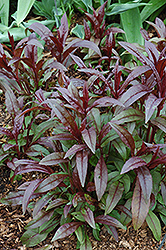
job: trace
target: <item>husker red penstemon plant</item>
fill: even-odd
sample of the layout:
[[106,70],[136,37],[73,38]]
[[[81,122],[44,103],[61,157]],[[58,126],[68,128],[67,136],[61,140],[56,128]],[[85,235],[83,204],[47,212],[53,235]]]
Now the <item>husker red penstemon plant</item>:
[[[6,86],[6,103],[8,111],[12,110],[12,114],[15,121],[13,131],[17,130],[17,134],[21,133],[22,124],[26,128],[25,145],[15,143],[15,150],[11,155],[11,162],[7,161],[8,165],[14,172],[12,179],[19,174],[37,171],[44,173],[43,177],[23,183],[16,192],[12,192],[0,200],[3,204],[14,205],[21,204],[24,214],[28,207],[32,209],[33,219],[26,227],[26,231],[20,240],[29,247],[35,246],[46,238],[49,233],[53,230],[52,241],[66,237],[75,232],[78,240],[77,248],[90,250],[92,247],[87,232],[88,227],[92,228],[93,234],[96,239],[100,240],[100,230],[102,225],[118,240],[117,228],[126,228],[132,222],[135,229],[140,228],[145,221],[153,232],[155,238],[159,241],[161,236],[161,224],[157,215],[159,214],[162,221],[166,223],[166,184],[165,180],[166,176],[165,170],[166,156],[164,140],[164,135],[166,131],[165,108],[165,89],[166,79],[165,68],[166,62],[165,49],[159,50],[158,46],[146,40],[143,54],[136,45],[120,42],[121,46],[138,59],[142,63],[131,70],[120,64],[120,57],[113,57],[112,50],[114,37],[108,33],[108,40],[105,45],[105,50],[109,55],[109,60],[116,61],[112,68],[108,65],[107,70],[102,70],[101,61],[93,68],[88,68],[78,56],[72,55],[76,47],[75,41],[65,49],[66,30],[65,15],[61,21],[64,26],[60,28],[58,35],[59,39],[54,39],[51,34],[48,37],[48,30],[36,24],[32,25],[31,29],[39,34],[45,41],[48,46],[53,46],[51,52],[61,65],[70,59],[80,67],[79,71],[86,73],[89,77],[88,81],[64,77],[60,77],[53,91],[47,93],[44,88],[37,90],[27,107],[19,106],[16,96],[9,99],[9,90]],[[1,128],[0,133],[13,138],[16,133]],[[44,120],[37,128],[36,117]],[[52,129],[46,138],[45,131],[50,128]],[[2,149],[2,160],[6,164],[4,152]],[[17,155],[18,149],[23,153],[23,157]],[[19,110],[16,114],[17,120],[14,115],[15,107]],[[79,42],[79,46],[83,46],[83,41]],[[82,88],[76,88],[81,82]],[[63,44],[64,51],[59,43]],[[109,42],[112,47],[110,51]],[[126,73],[130,73],[125,77]]]

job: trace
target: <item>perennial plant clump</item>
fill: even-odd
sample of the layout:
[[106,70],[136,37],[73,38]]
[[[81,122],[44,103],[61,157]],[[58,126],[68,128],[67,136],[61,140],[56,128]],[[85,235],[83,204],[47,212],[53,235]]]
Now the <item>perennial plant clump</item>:
[[[0,133],[7,139],[0,151],[0,159],[2,167],[5,163],[12,171],[11,182],[19,175],[31,172],[41,172],[43,177],[26,182],[19,186],[18,191],[12,192],[0,200],[3,204],[12,205],[21,205],[24,214],[29,206],[33,211],[33,220],[26,225],[26,230],[21,239],[24,244],[29,247],[36,245],[45,239],[50,232],[55,232],[52,241],[63,238],[75,233],[78,239],[77,248],[92,250],[87,228],[92,228],[93,234],[96,239],[100,240],[100,229],[104,225],[109,233],[118,241],[117,227],[126,229],[131,220],[135,231],[146,221],[156,240],[160,241],[161,233],[161,221],[166,225],[166,144],[164,144],[164,136],[166,132],[166,82],[165,25],[158,17],[154,26],[160,39],[150,39],[145,31],[141,30],[146,44],[142,46],[121,41],[117,43],[115,33],[124,32],[117,28],[104,29],[104,4],[97,12],[87,16],[92,24],[92,31],[86,22],[84,23],[86,39],[78,39],[68,40],[68,26],[66,14],[62,17],[60,26],[55,38],[50,30],[40,23],[35,23],[30,26],[31,35],[21,41],[15,47],[13,38],[9,34],[11,49],[0,43],[0,85],[5,93],[6,108],[11,116],[13,125],[12,130],[1,126]],[[72,64],[76,64],[78,71],[87,75],[87,80],[67,76],[66,72]],[[124,51],[132,56],[132,64],[123,64]],[[46,47],[50,53],[50,59],[46,59],[41,51]],[[98,46],[92,41],[91,36],[99,39]],[[74,54],[79,48],[80,56]],[[85,55],[85,50],[88,54],[88,61]],[[94,59],[94,65],[89,61]]]

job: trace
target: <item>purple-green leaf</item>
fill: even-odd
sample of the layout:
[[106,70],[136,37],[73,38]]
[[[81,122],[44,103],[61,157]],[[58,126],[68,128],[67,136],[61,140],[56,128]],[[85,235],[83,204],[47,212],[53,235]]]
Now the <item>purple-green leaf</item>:
[[44,122],[43,122],[37,126],[37,129],[36,127],[34,135],[33,140],[32,142],[36,141],[45,131],[55,126],[55,120],[49,120]]
[[144,66],[139,66],[130,73],[125,81],[122,85],[119,91],[119,94],[122,94],[123,92],[127,87],[129,83],[139,76],[147,72],[148,71],[152,70],[151,69],[148,65]]
[[145,85],[141,84],[136,84],[138,85],[135,85],[131,87],[123,94],[122,95],[119,100],[125,107],[129,107],[135,102],[143,96],[149,93],[150,91]]
[[155,110],[160,104],[162,102],[163,98],[158,98],[154,95],[152,94],[150,94],[147,99],[146,101],[145,108],[145,123],[147,123],[149,121]]
[[54,174],[52,175],[51,175],[45,179],[41,182],[36,190],[37,193],[40,192],[42,193],[55,188],[66,178],[69,176],[66,174]]
[[120,174],[123,174],[128,172],[132,170],[146,165],[146,162],[137,156],[133,156],[135,157],[132,157],[127,161],[126,162],[123,166]]
[[49,201],[53,198],[55,194],[49,193],[48,194],[44,196],[36,202],[35,206],[33,210],[33,217],[34,217],[41,211],[43,207],[47,205]]
[[114,105],[115,105],[119,106],[124,107],[123,103],[113,98],[106,96],[108,97],[103,97],[95,101],[91,107],[91,108],[94,107],[108,107]]
[[89,130],[85,129],[82,131],[82,135],[85,142],[92,152],[94,154],[95,154],[96,144],[96,132],[94,127],[92,126]]
[[73,116],[64,106],[60,105],[60,104],[57,100],[51,99],[53,100],[49,100],[49,102],[48,102],[53,110],[55,114],[63,125],[71,130],[71,131],[75,136],[75,134],[79,136],[80,134],[80,130],[79,132],[78,127],[75,121],[75,118]]
[[130,109],[124,110],[119,114],[118,114],[114,117],[113,118],[111,121],[112,122],[114,122],[119,125],[120,124],[131,122],[139,121],[144,119],[144,115],[143,112],[140,111],[133,108],[128,108]]
[[135,144],[134,140],[132,136],[126,129],[119,125],[115,123],[109,122],[110,126],[114,129],[121,139],[126,145],[127,146],[131,149],[131,155],[134,155],[135,145]]
[[77,153],[77,152],[81,151],[86,148],[86,145],[83,144],[77,145],[76,144],[72,146],[66,153],[64,157],[64,159],[65,159],[70,156]]
[[139,181],[144,197],[146,203],[149,202],[150,197],[152,190],[152,177],[148,168],[144,166],[137,168],[137,173]]
[[9,113],[10,114],[15,116],[20,113],[20,109],[19,104],[16,98],[16,97],[13,92],[9,87],[8,89],[5,93],[5,101],[7,109]]
[[39,164],[42,165],[52,165],[50,166],[54,165],[58,165],[58,164],[67,162],[67,161],[65,158],[64,160],[65,152],[55,152],[53,153],[52,153],[48,155],[41,160]]
[[52,173],[52,169],[50,167],[42,166],[41,166],[37,164],[31,164],[29,165],[19,165],[15,170],[14,175],[16,175],[30,172],[37,171],[45,173],[50,174]]
[[31,222],[30,220],[30,223],[26,226],[28,229],[32,229],[37,228],[41,226],[45,223],[50,220],[54,212],[55,211],[44,212],[46,211],[41,211],[36,215],[35,216]]
[[59,92],[63,95],[63,98],[65,98],[67,102],[77,110],[82,113],[84,112],[82,105],[81,99],[80,98],[78,99],[73,96],[72,95],[69,90],[65,88],[60,87],[58,88],[57,88]]
[[52,241],[54,241],[60,239],[61,239],[70,235],[77,230],[78,227],[82,225],[82,223],[80,222],[69,222],[71,223],[67,223],[61,226],[56,232],[53,238],[52,237]]
[[163,200],[166,206],[166,185],[164,181],[162,181],[161,184],[161,192]]
[[5,196],[5,197],[0,200],[1,203],[6,205],[10,205],[14,206],[22,204],[23,197],[24,195],[24,191],[13,191],[15,192],[11,192]]
[[68,202],[68,201],[62,198],[58,198],[54,200],[53,200],[48,206],[46,210],[48,210],[54,208],[55,208],[64,204]]
[[153,124],[166,133],[166,119],[165,119],[161,117],[157,117],[151,120],[152,124]]
[[81,151],[76,153],[76,166],[78,173],[82,188],[83,186],[84,188],[87,173],[88,165],[88,151],[83,150]]
[[104,224],[110,226],[118,227],[119,228],[126,229],[118,220],[108,215],[100,215],[95,218],[96,223],[99,223]]
[[118,241],[118,233],[115,227],[113,226],[111,226],[105,225],[106,228],[108,233],[112,235],[116,241],[117,243]]
[[34,191],[36,190],[39,185],[39,184],[41,181],[40,179],[36,179],[36,180],[31,181],[26,190],[25,191],[23,198],[22,205],[23,214],[25,214],[29,201],[30,200],[32,195],[33,195]]
[[45,232],[41,234],[38,231],[38,229],[34,229],[32,230],[28,230],[22,235],[21,240],[23,244],[25,243],[27,247],[31,247],[35,246],[41,242],[42,241],[46,239],[48,233]]
[[89,207],[85,207],[81,209],[81,212],[85,220],[92,228],[96,229],[96,227],[93,213]]
[[105,192],[107,185],[108,176],[107,167],[103,158],[104,157],[101,157],[98,162],[95,168],[94,173],[94,179],[96,191],[97,197],[98,197],[98,201],[100,201],[102,197]]
[[117,204],[121,198],[124,190],[124,188],[123,184],[118,181],[115,182],[110,186],[108,195],[106,200],[105,215],[110,213],[114,208]]
[[138,178],[137,178],[134,190],[132,201],[132,218],[134,229],[136,230],[140,228],[145,220],[146,217],[149,211],[150,201],[146,202],[144,197],[143,192],[140,185]]

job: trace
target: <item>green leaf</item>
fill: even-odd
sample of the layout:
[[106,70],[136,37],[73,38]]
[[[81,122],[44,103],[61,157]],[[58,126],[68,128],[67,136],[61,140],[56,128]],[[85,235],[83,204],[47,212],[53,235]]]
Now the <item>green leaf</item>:
[[71,33],[72,33],[78,37],[82,39],[84,39],[85,36],[84,27],[83,25],[79,25],[77,23],[75,27],[71,29]]
[[[115,15],[120,14],[129,10],[132,10],[140,6],[142,6],[146,5],[146,3],[142,3],[134,1],[133,2],[129,1],[127,3],[123,3],[115,4],[110,5],[109,9],[111,8],[113,9],[110,11],[108,10],[106,13],[106,15],[110,16],[111,15]],[[125,1],[120,1],[123,2]]]
[[143,23],[151,14],[152,14],[160,8],[166,4],[166,0],[151,0],[147,3],[149,4],[147,5],[142,9],[141,14],[141,19]]
[[[144,45],[144,40],[140,32],[140,27],[142,27],[142,23],[139,8],[137,7],[130,10],[125,11],[125,12],[120,14],[121,21],[124,32],[125,30],[126,41],[132,43],[137,43],[141,45]],[[119,0],[119,3],[124,3],[128,2],[128,0]]]
[[5,25],[6,26],[8,26],[9,12],[9,4],[10,0],[1,0],[0,7],[0,17],[1,23]]
[[36,127],[35,130],[33,140],[32,142],[36,141],[44,132],[50,128],[54,127],[56,125],[56,121],[54,120],[49,120],[44,122],[43,122]]
[[86,234],[86,237],[84,243],[80,245],[80,250],[92,250],[92,246],[88,236]]
[[146,218],[146,221],[154,236],[157,241],[159,241],[161,237],[161,225],[159,220],[155,214],[150,210],[149,211],[149,212]]
[[17,9],[17,25],[19,26],[20,24],[26,17],[30,11],[35,1],[36,0],[18,0]]
[[119,138],[115,140],[114,140],[112,144],[118,152],[123,159],[124,160],[128,159],[127,158],[127,153],[126,144],[125,146],[124,142],[122,142]]
[[34,229],[32,230],[28,230],[22,235],[21,240],[24,245],[25,243],[27,247],[30,247],[35,246],[45,239],[46,239],[47,235],[47,233],[39,234],[39,229]]
[[82,227],[80,226],[75,232],[76,235],[78,240],[79,240],[80,244],[83,244],[85,240],[85,234]]
[[[120,221],[123,225],[127,225],[131,220],[131,218],[127,213],[121,212],[120,219]],[[130,212],[131,206],[131,199],[128,199],[124,205],[124,207],[128,209]]]

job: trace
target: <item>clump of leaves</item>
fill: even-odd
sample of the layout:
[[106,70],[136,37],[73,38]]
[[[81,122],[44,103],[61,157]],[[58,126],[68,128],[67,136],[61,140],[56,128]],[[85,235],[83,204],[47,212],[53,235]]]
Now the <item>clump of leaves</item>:
[[[39,29],[38,33],[42,34],[47,45],[52,46],[52,55],[59,56],[61,64],[70,58],[82,69],[79,69],[90,77],[88,81],[82,80],[82,89],[75,86],[76,79],[68,79],[68,83],[64,85],[59,84],[53,91],[45,96],[43,90],[38,90],[35,94],[32,106],[26,109],[19,106],[18,119],[22,121],[24,116],[35,110],[48,110],[48,115],[42,123],[33,130],[34,122],[30,122],[27,128],[29,136],[26,145],[30,145],[30,149],[26,147],[24,159],[14,156],[12,161],[8,163],[9,167],[14,165],[13,169],[14,173],[12,179],[19,174],[35,171],[46,173],[42,178],[26,182],[19,187],[17,192],[12,192],[0,200],[5,204],[12,205],[21,204],[24,214],[29,206],[33,211],[33,220],[27,225],[26,230],[21,239],[23,243],[30,247],[36,245],[47,237],[50,232],[55,232],[52,241],[66,237],[75,232],[78,240],[78,249],[92,249],[87,233],[87,229],[91,228],[96,239],[100,240],[99,234],[101,226],[105,226],[108,232],[112,234],[117,241],[118,239],[117,228],[126,228],[131,221],[136,231],[146,221],[158,242],[161,236],[161,225],[158,213],[164,224],[166,221],[166,199],[165,195],[166,185],[165,179],[166,175],[165,169],[166,157],[164,137],[166,131],[165,106],[166,91],[165,84],[166,77],[165,68],[166,64],[165,49],[160,51],[158,46],[149,41],[145,41],[145,46],[142,53],[136,45],[120,41],[121,46],[140,61],[139,66],[129,70],[119,64],[119,58],[107,77],[101,66],[94,69],[87,67],[79,57],[72,54],[76,44],[63,46],[63,50],[59,50],[54,44],[58,45],[67,38],[60,28],[59,41],[45,34],[45,29]],[[1,129],[1,133],[7,136],[15,136],[15,132]],[[48,128],[52,128],[52,134],[44,138],[43,134]],[[10,100],[10,108],[13,104],[12,112],[15,112],[15,104]],[[37,32],[37,25],[32,25],[32,29]],[[36,143],[43,146],[43,150],[39,147],[35,147]],[[40,111],[38,117],[43,117]],[[20,134],[20,124],[17,130]],[[37,118],[34,113],[33,119]],[[8,105],[8,98],[5,103]],[[99,80],[97,85],[95,80]]]

